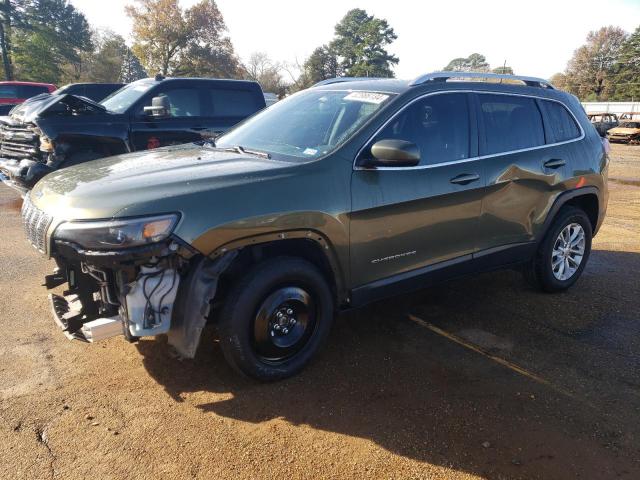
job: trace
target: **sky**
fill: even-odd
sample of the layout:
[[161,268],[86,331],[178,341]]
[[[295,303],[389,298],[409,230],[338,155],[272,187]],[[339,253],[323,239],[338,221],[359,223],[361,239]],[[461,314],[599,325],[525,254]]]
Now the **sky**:
[[[409,79],[430,71],[441,70],[451,59],[477,52],[484,55],[493,68],[505,63],[517,74],[548,78],[556,72],[563,71],[574,50],[584,42],[588,32],[606,25],[615,25],[631,32],[640,25],[640,0],[538,0],[534,2],[489,0],[393,0],[325,0],[321,2],[298,0],[216,0],[225,19],[230,37],[239,56],[245,61],[255,51],[265,52],[274,60],[291,64],[300,63],[317,47],[332,40],[335,25],[351,8],[363,8],[370,14],[387,19],[399,38],[388,48],[401,60],[395,68],[396,77]],[[92,26],[110,29],[124,36],[130,44],[131,23],[123,8],[133,0],[69,0],[72,4],[86,15]],[[183,8],[195,4],[199,0],[179,0]]]

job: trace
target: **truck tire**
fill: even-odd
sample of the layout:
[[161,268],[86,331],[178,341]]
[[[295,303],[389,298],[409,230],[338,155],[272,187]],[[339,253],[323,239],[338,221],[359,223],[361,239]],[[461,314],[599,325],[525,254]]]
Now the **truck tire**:
[[539,246],[533,259],[525,267],[525,278],[535,287],[550,293],[566,290],[575,283],[582,273],[590,256],[592,241],[592,225],[584,210],[567,205],[560,210]]
[[324,276],[312,263],[299,258],[282,256],[273,258],[257,264],[230,288],[220,315],[218,327],[221,347],[227,361],[236,370],[243,374],[261,381],[275,381],[294,375],[305,367],[324,344],[329,334],[334,315],[334,298]]

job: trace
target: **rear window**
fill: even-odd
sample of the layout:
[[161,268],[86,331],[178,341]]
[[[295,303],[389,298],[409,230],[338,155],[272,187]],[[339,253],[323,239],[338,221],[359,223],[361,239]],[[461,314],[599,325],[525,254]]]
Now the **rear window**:
[[43,86],[21,85],[18,89],[20,95],[19,98],[30,98],[37,95],[44,93],[48,93],[49,91],[48,87]]
[[[580,137],[580,131],[576,122],[572,115],[567,110],[563,105],[557,102],[540,100],[546,114],[548,143],[557,143],[571,140]],[[605,115],[605,121],[609,121],[609,117]]]
[[213,117],[246,117],[258,111],[262,105],[259,104],[255,94],[251,91],[247,90],[212,88],[209,91],[211,97]]
[[502,153],[545,145],[544,131],[541,114],[534,99],[526,97],[521,97],[506,95],[480,94],[481,114],[484,126],[484,142],[482,153],[489,154]]
[[98,102],[105,98],[113,92],[122,87],[118,85],[105,85],[97,84],[95,85],[86,85],[82,94],[88,98]]

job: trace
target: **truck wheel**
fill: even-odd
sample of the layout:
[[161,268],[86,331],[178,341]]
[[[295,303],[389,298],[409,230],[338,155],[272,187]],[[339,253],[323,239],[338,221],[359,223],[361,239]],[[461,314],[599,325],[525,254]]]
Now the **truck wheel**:
[[590,254],[592,241],[592,227],[589,219],[583,210],[569,206],[561,209],[538,248],[536,254],[532,260],[525,268],[525,276],[532,285],[546,292],[557,292],[567,289],[577,281],[585,267]]
[[302,259],[290,257],[277,257],[257,264],[231,287],[221,313],[219,321],[220,344],[225,357],[229,364],[239,372],[262,381],[275,381],[294,375],[306,366],[327,339],[334,316],[334,299],[326,280],[314,265]]

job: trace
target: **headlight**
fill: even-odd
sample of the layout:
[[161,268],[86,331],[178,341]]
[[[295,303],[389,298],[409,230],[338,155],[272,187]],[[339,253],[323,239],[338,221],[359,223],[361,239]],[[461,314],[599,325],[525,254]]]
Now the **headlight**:
[[47,137],[43,135],[43,136],[40,137],[40,145],[39,147],[42,152],[46,152],[50,153],[54,151],[54,146],[52,141]]
[[156,243],[166,239],[171,233],[176,225],[179,218],[177,214],[116,220],[102,221],[79,221],[62,223],[55,230],[54,239],[68,241],[77,244],[86,249],[104,250],[115,249],[120,249]]

